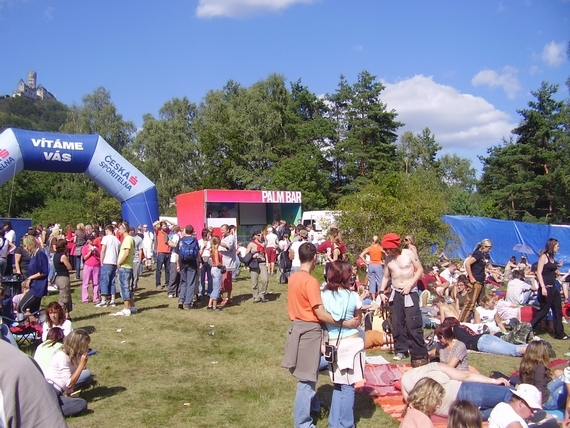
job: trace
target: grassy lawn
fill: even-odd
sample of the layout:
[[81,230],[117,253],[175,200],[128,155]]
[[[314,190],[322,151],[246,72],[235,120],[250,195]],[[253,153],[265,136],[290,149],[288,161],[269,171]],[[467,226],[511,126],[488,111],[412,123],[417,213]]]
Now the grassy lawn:
[[[136,304],[140,312],[128,318],[107,315],[121,308],[96,308],[91,304],[80,304],[79,282],[73,281],[75,308],[72,314],[74,328],[85,328],[92,336],[92,348],[99,352],[89,358],[88,367],[96,376],[98,384],[80,395],[89,402],[90,414],[68,419],[70,427],[161,426],[176,427],[292,427],[292,410],[296,381],[288,372],[280,367],[289,322],[286,309],[287,285],[278,285],[276,277],[271,277],[269,303],[252,304],[248,274],[242,271],[234,288],[233,304],[217,314],[206,310],[204,304],[190,311],[178,310],[176,299],[168,299],[165,292],[154,288],[154,273],[145,273],[136,294]],[[398,423],[386,414],[365,394],[357,394],[355,414],[359,428],[397,427]],[[492,369],[508,373],[518,368],[519,359],[485,354],[469,354],[470,363],[487,375]],[[328,375],[321,375],[317,386],[319,399],[329,405],[332,388]],[[551,340],[560,357],[569,350],[566,342]],[[326,420],[320,420],[317,426],[327,427]],[[44,303],[57,299],[53,294]],[[388,360],[391,354],[383,354]]]

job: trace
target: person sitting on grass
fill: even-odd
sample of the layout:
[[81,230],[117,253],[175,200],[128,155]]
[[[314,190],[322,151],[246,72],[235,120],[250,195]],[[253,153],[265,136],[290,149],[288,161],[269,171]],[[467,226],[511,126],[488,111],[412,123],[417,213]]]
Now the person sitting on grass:
[[434,426],[430,418],[441,405],[445,394],[444,388],[436,381],[430,378],[423,378],[417,382],[407,397],[407,404],[403,414],[404,418],[398,428],[433,428]]
[[65,336],[64,331],[58,327],[52,327],[47,334],[46,340],[37,347],[33,357],[40,367],[44,374],[49,368],[54,355],[62,347]]
[[435,334],[439,341],[437,347],[430,351],[430,356],[435,356],[439,354],[440,362],[461,370],[468,371],[469,369],[468,356],[467,349],[464,343],[458,340],[451,326],[447,324],[439,324],[435,330]]
[[42,341],[46,341],[49,330],[54,327],[58,327],[62,329],[65,337],[73,330],[72,324],[70,320],[65,318],[63,307],[57,302],[51,302],[46,309],[46,320],[42,326]]
[[449,413],[448,422],[448,427],[459,428],[482,428],[483,421],[481,413],[477,407],[471,402],[467,400],[456,400],[452,405]]
[[542,399],[541,403],[544,409],[549,410],[564,409],[567,393],[564,381],[563,369],[551,370],[550,363],[549,350],[546,344],[541,341],[531,341],[528,346],[527,351],[521,360],[519,370],[520,382],[533,385],[540,391]]
[[501,331],[505,333],[506,329],[495,307],[496,303],[496,298],[492,295],[485,295],[481,300],[481,306],[476,307],[474,314],[474,324],[485,324],[489,329],[489,331],[492,335]]
[[71,394],[74,390],[90,384],[92,380],[91,372],[86,368],[88,357],[89,346],[91,340],[89,335],[82,328],[71,332],[64,340],[64,344],[62,348],[56,352],[49,367],[44,374],[47,382],[51,384],[59,396],[64,416],[70,416],[84,411],[88,407],[84,399],[67,397],[67,395]]

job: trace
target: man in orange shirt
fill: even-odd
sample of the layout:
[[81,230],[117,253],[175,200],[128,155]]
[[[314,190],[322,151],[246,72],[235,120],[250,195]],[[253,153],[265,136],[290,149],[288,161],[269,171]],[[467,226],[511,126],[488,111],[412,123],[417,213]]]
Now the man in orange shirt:
[[294,406],[294,428],[315,428],[310,412],[320,412],[320,405],[316,397],[316,384],[318,376],[321,353],[321,345],[322,333],[321,322],[354,328],[359,325],[358,319],[354,318],[345,322],[344,320],[336,321],[324,309],[318,280],[311,275],[316,263],[317,255],[315,246],[310,243],[303,243],[299,249],[299,256],[301,263],[300,269],[290,276],[288,283],[288,314],[292,323],[288,333],[285,355],[281,366],[287,369],[298,379],[298,383]]
[[157,259],[156,274],[156,288],[161,287],[161,272],[163,267],[165,271],[165,282],[163,287],[169,285],[170,275],[170,248],[168,244],[170,231],[166,222],[164,221],[158,221],[153,224],[155,230]]

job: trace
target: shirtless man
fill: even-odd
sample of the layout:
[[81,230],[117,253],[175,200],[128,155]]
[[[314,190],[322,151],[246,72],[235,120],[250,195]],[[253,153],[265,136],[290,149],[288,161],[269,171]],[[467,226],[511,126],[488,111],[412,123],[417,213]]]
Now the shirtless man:
[[[408,339],[411,343],[411,361],[413,367],[429,363],[428,354],[423,335],[422,315],[419,305],[419,297],[416,283],[423,273],[423,268],[417,256],[411,249],[400,249],[401,241],[400,237],[394,233],[388,233],[381,239],[381,245],[388,255],[385,262],[384,274],[379,294],[383,303],[388,299],[392,308],[392,318],[395,352],[394,360],[401,360],[408,357],[409,344]],[[389,299],[383,294],[385,290],[391,279],[392,292]]]
[[446,303],[445,298],[439,296],[433,299],[433,305],[438,308],[440,321],[443,322],[445,318],[450,317],[454,318],[459,319],[459,313],[455,305]]

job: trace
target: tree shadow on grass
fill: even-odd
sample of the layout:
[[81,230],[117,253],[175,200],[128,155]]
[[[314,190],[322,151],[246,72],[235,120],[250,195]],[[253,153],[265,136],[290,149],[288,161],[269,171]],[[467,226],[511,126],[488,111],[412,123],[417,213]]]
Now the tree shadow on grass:
[[[365,392],[359,392],[355,392],[354,411],[355,424],[358,425],[358,422],[362,419],[371,419],[377,409],[377,405],[369,394]],[[317,394],[319,401],[329,407],[332,399],[333,385],[329,384],[324,384],[318,387]]]
[[141,300],[148,299],[146,298],[152,297],[158,294],[165,294],[165,290],[161,289],[147,289],[144,291],[140,291],[141,290],[139,287],[138,291],[135,291],[135,299],[136,301]]
[[137,314],[140,313],[150,310],[155,309],[160,309],[167,308],[171,307],[167,304],[159,304],[161,305],[157,305],[149,307],[145,307],[143,308],[137,307]]
[[116,395],[126,390],[128,388],[121,386],[111,386],[113,387],[106,386],[97,386],[93,388],[82,393],[81,396],[88,402],[94,402],[102,400]]

